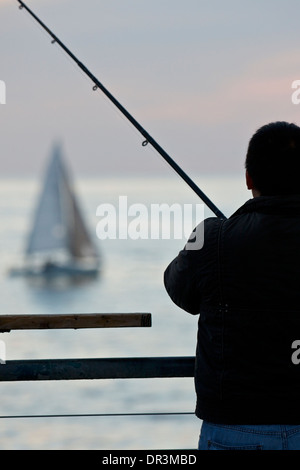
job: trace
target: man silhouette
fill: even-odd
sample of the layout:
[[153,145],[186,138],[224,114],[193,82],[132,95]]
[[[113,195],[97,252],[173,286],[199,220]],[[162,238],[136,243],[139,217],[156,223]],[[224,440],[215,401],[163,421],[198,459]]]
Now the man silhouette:
[[300,335],[300,128],[294,124],[283,122],[274,122],[261,127],[250,140],[245,163],[247,188],[252,191],[253,198],[248,201],[227,219],[212,217],[204,221],[204,245],[198,250],[183,249],[167,268],[164,275],[165,288],[175,304],[192,314],[199,315],[195,373],[196,405],[196,416],[203,420],[198,449],[300,449],[300,368],[291,359],[293,353],[292,346]]

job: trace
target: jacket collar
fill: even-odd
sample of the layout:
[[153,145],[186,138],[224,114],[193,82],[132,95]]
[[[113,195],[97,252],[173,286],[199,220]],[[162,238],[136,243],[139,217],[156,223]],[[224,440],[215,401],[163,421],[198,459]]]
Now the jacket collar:
[[288,195],[286,196],[262,196],[254,198],[249,200],[243,205],[235,212],[230,216],[232,217],[248,213],[255,212],[263,213],[268,214],[283,214],[300,215],[300,195]]

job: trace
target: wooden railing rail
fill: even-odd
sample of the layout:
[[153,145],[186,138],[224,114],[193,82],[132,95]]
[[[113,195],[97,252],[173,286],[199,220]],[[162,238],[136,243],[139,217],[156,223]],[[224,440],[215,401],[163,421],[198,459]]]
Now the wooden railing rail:
[[[129,358],[124,357],[118,358],[48,359],[13,360],[2,361],[0,365],[0,381],[29,381],[52,380],[73,380],[102,379],[147,378],[194,377],[194,357],[141,357]],[[13,330],[81,328],[112,328],[135,327],[151,327],[152,323],[151,313],[95,313],[93,314],[57,314],[41,315],[37,314],[5,315],[0,315],[0,332],[9,332]]]
[[193,377],[194,373],[194,357],[176,357],[148,357],[124,358],[61,359],[18,360],[7,361],[5,364],[0,365],[0,381],[30,381],[53,380],[77,380],[100,379],[122,379],[145,378],[164,378],[187,377]]
[[0,332],[8,332],[12,330],[28,329],[63,329],[68,328],[72,329],[87,328],[112,328],[135,327],[151,327],[152,322],[150,313],[95,313],[91,314],[84,313],[82,314],[9,314],[4,314],[0,315]]

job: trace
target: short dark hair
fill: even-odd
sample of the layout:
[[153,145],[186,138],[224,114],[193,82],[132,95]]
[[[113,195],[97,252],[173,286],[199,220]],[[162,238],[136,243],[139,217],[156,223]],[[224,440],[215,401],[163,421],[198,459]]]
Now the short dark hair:
[[260,191],[261,195],[277,195],[300,194],[300,127],[292,123],[288,123],[283,121],[279,121],[265,125],[256,131],[250,140],[246,157],[245,166],[251,178],[256,189]]

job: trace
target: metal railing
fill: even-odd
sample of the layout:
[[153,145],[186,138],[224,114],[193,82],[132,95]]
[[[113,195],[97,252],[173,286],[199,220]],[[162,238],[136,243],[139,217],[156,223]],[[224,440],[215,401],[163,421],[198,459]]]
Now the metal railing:
[[[135,357],[105,358],[59,359],[45,359],[13,360],[5,361],[5,365],[0,366],[0,382],[29,381],[117,379],[178,378],[194,377],[194,366],[195,358],[190,356],[186,357],[175,356],[173,357]],[[80,328],[101,328],[152,327],[151,313],[121,313],[115,314],[97,313],[95,314],[23,315],[0,315],[0,333],[9,332],[13,330]],[[145,412],[141,413],[104,413],[16,415],[0,415],[0,419],[33,418],[83,417],[152,416],[193,415],[193,412]]]

